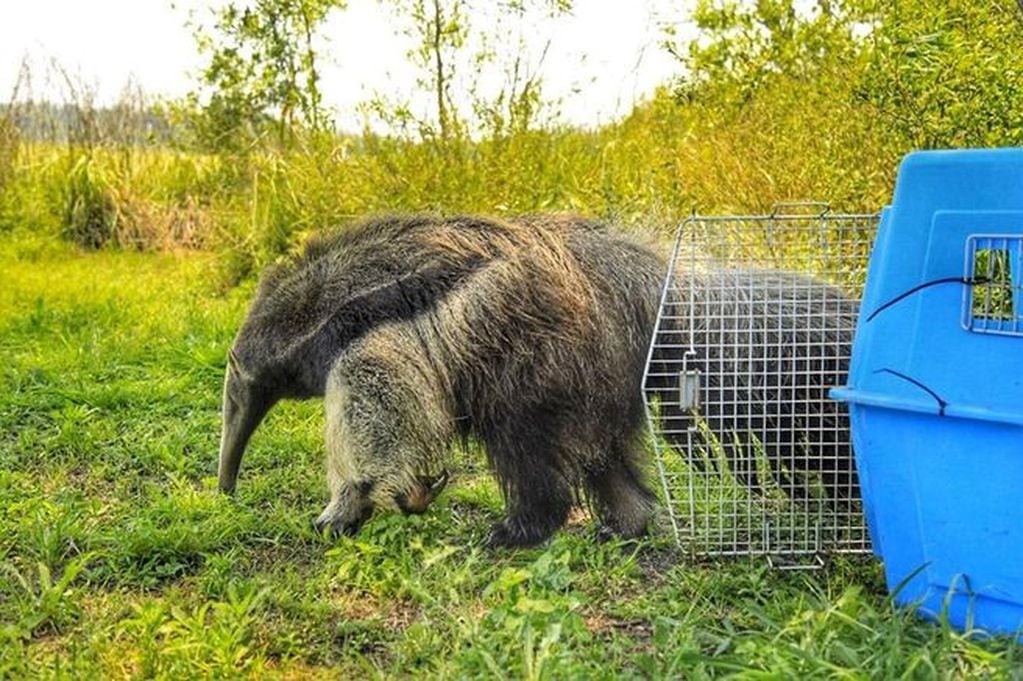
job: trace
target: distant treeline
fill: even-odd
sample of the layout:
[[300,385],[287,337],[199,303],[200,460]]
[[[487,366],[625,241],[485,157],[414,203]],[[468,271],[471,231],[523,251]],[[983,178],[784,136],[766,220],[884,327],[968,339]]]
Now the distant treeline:
[[52,142],[59,143],[93,141],[132,144],[168,143],[173,137],[172,125],[163,112],[151,107],[144,108],[134,103],[121,103],[107,107],[99,107],[78,103],[57,103],[42,101],[27,101],[0,105],[0,120],[9,121],[23,140],[30,142]]

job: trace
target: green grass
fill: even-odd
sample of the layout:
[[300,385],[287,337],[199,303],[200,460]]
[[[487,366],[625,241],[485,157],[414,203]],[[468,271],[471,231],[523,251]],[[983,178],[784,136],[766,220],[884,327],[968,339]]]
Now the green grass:
[[250,284],[224,292],[216,256],[98,252],[86,256],[48,240],[0,242],[0,534],[0,677],[381,677],[642,678],[739,676],[762,677],[1018,677],[1023,653],[1006,639],[971,639],[892,608],[874,562],[842,560],[819,572],[771,572],[762,561],[695,564],[680,559],[663,534],[636,545],[594,543],[588,522],[576,522],[540,549],[493,552],[481,547],[487,529],[500,513],[500,498],[479,457],[467,456],[449,489],[425,516],[377,515],[358,537],[327,541],[310,524],[326,499],[319,402],[280,405],[254,437],[235,499],[214,492],[223,357],[252,290]]

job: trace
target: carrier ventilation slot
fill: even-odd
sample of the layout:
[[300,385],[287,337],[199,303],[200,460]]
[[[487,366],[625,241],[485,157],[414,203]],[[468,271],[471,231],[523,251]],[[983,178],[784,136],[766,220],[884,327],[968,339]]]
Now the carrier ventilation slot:
[[1019,336],[1023,336],[1023,237],[1005,235],[985,236],[970,236],[967,243],[966,264],[966,278],[970,283],[968,293],[964,298],[963,320],[965,328],[974,332]]

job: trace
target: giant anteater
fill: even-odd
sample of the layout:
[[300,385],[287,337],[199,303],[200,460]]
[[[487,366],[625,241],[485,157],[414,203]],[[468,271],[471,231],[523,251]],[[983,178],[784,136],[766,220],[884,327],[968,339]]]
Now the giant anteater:
[[371,219],[310,243],[297,258],[266,273],[230,353],[223,399],[224,422],[220,455],[220,488],[232,491],[247,441],[270,407],[281,398],[325,397],[327,465],[331,499],[316,524],[337,533],[354,533],[377,507],[396,506],[406,511],[422,511],[437,490],[431,482],[453,440],[471,436],[482,442],[507,504],[507,516],[491,528],[491,544],[526,545],[541,542],[564,523],[572,504],[584,496],[609,530],[630,538],[646,530],[654,499],[643,478],[641,379],[665,264],[651,247],[599,224],[569,217],[536,217],[511,220],[414,216]]

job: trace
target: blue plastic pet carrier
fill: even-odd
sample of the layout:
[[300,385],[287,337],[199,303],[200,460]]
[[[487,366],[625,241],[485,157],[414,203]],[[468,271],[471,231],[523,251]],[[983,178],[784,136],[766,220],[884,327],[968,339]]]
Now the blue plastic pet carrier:
[[901,165],[892,205],[884,209],[871,258],[846,387],[832,391],[832,396],[849,404],[852,433],[867,520],[874,550],[884,561],[887,583],[900,604],[913,604],[930,617],[944,616],[959,629],[1023,634],[1023,149],[926,152],[910,154]]

